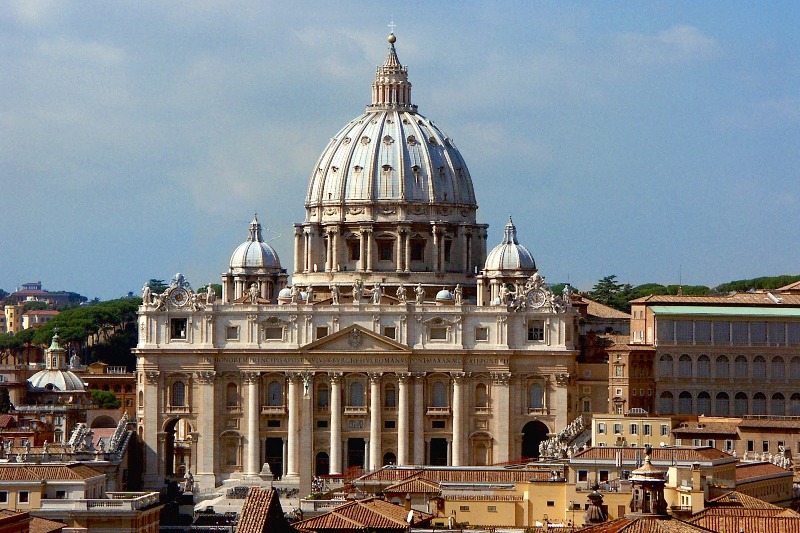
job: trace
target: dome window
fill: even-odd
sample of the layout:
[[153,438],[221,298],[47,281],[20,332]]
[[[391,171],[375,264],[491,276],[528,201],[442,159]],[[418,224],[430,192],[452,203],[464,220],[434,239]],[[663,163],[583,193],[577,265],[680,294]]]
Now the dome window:
[[391,136],[387,135],[383,138],[383,143],[387,145],[389,145],[393,144],[394,140]]
[[343,139],[343,144],[348,145],[353,140],[349,137],[345,137],[344,141]]
[[359,173],[363,171],[363,167],[357,165],[353,167],[353,168],[356,173]]
[[432,136],[428,138],[428,140],[429,144],[433,145],[437,145],[437,143],[436,139]]
[[366,145],[370,143],[370,138],[367,136],[362,136],[360,141],[362,145]]
[[385,172],[389,172],[389,171],[393,170],[391,166],[387,164],[382,166],[382,170]]
[[338,171],[338,167],[334,166],[332,168],[331,166],[331,170],[335,175]]
[[409,135],[407,138],[407,144],[410,146],[415,146],[417,143],[417,141],[414,135]]

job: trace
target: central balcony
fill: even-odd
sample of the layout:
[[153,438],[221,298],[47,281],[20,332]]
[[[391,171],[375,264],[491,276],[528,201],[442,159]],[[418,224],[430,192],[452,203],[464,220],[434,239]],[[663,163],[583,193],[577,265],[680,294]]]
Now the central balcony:
[[261,409],[261,415],[282,415],[286,414],[287,410],[285,405],[264,405]]
[[440,417],[444,417],[449,416],[451,411],[449,406],[437,406],[439,407],[428,406],[426,412],[428,416]]
[[344,415],[366,415],[368,412],[367,406],[344,406]]

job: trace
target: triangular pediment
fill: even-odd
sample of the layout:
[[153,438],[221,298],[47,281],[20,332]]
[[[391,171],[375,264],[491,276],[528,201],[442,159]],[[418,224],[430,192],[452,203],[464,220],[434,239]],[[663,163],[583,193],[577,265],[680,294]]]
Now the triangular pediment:
[[412,353],[408,347],[382,335],[370,331],[358,325],[353,325],[317,340],[300,348],[305,352],[343,352],[352,353],[356,351],[361,353],[366,352],[373,352]]

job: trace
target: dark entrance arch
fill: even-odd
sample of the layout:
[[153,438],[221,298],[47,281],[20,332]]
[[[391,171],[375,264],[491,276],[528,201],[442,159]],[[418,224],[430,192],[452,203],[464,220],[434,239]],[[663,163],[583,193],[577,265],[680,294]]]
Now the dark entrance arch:
[[430,441],[430,449],[429,464],[435,466],[447,466],[448,462],[448,446],[446,438],[432,438]]
[[266,440],[266,461],[269,465],[274,477],[277,479],[281,479],[283,472],[283,439],[279,437],[268,437]]
[[538,458],[540,454],[539,451],[539,444],[543,441],[547,440],[547,436],[549,431],[546,425],[539,421],[531,421],[524,425],[522,432],[522,454],[523,458]]
[[349,438],[347,443],[348,468],[357,467],[363,469],[365,465],[365,440],[362,438]]
[[165,424],[164,429],[166,436],[164,443],[164,471],[166,476],[176,476],[182,478],[184,474],[192,468],[191,462],[192,436],[193,428],[187,420],[179,418],[175,418]]
[[329,474],[329,455],[325,452],[320,452],[316,455],[315,474],[317,476],[325,475]]

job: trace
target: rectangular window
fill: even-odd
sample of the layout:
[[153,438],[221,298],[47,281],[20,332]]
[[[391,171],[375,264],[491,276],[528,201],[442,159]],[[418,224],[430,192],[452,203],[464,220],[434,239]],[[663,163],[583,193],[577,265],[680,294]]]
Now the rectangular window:
[[18,503],[22,504],[26,504],[29,503],[29,491],[19,491],[18,494]]
[[269,326],[264,328],[264,336],[265,340],[283,340],[283,333],[284,327],[279,327]]
[[475,330],[475,340],[478,341],[488,341],[489,336],[487,327],[477,327]]
[[396,331],[396,327],[392,326],[388,326],[384,327],[384,336],[394,340],[397,340]]
[[392,420],[388,420],[384,421],[384,428],[387,429],[395,429],[396,427],[396,421]]
[[716,445],[715,440],[711,439],[709,439],[706,441],[706,445],[710,447],[715,447]]
[[747,344],[749,341],[749,330],[747,322],[732,322],[732,342],[736,344]]
[[425,241],[424,239],[411,239],[411,261],[424,261]]
[[55,494],[55,498],[58,499],[66,499],[66,491],[64,490],[57,490]]
[[618,435],[621,434],[622,434],[622,424],[620,423],[614,423],[613,430],[614,428],[614,434]]
[[609,471],[607,470],[600,470],[599,473],[599,480],[601,483],[608,482],[609,478]]
[[281,427],[281,421],[276,419],[271,419],[267,421],[267,427],[270,428],[277,428]]
[[633,423],[635,424],[630,424],[630,428],[629,426],[631,436],[632,435],[638,435],[638,424],[637,424]]
[[767,327],[766,322],[755,321],[750,323],[750,339],[752,343],[767,343]]
[[669,434],[669,426],[666,424],[661,424],[660,431],[660,435],[663,436],[668,436]]
[[631,394],[634,398],[637,394],[637,391],[634,387],[632,390],[631,388]]
[[319,339],[326,337],[328,334],[328,327],[326,326],[318,326],[316,329],[316,338]]
[[696,447],[701,446],[702,444],[700,439],[693,439],[692,445]]
[[553,507],[555,506],[555,502],[553,501],[547,501],[547,506],[549,507]]
[[710,343],[711,339],[711,321],[699,320],[695,322],[695,342],[700,343]]
[[732,451],[733,449],[733,441],[731,440],[725,440],[724,445],[724,450],[727,451]]
[[650,424],[644,424],[643,427],[643,434],[647,436],[648,436],[652,435],[652,431],[651,426]]
[[380,261],[393,261],[393,249],[394,245],[393,241],[387,240],[377,240],[378,248],[378,255]]
[[677,446],[681,446],[682,444],[682,439],[678,438],[676,438],[675,441],[675,445]]
[[622,390],[621,388],[617,388],[615,391],[616,396],[622,396]]
[[358,261],[360,258],[360,241],[356,240],[349,240],[347,244],[348,249],[349,261]]
[[229,326],[227,327],[226,328],[226,340],[238,340],[239,338],[239,327],[237,326]]
[[769,441],[765,440],[763,441],[762,442],[762,452],[769,452]]
[[592,411],[591,410],[591,403],[590,399],[584,397],[583,402],[583,412],[587,413]]
[[598,433],[601,434],[605,434],[606,432],[606,423],[598,423],[597,430]]
[[316,425],[317,428],[322,429],[328,428],[328,420],[324,420],[320,419],[321,420],[317,420]]
[[8,503],[8,492],[6,491],[0,491],[0,503]]
[[674,342],[674,321],[672,320],[661,319],[657,321],[657,333],[658,341],[667,342]]
[[469,506],[463,505],[459,507],[459,510],[463,512],[469,512],[470,508]]
[[529,321],[528,325],[527,340],[530,341],[544,341],[544,321]]
[[693,321],[689,320],[677,320],[676,323],[676,341],[681,342],[692,342],[693,338]]
[[496,506],[492,505],[488,505],[490,506],[487,506],[487,512],[497,512],[497,510]]
[[768,331],[769,337],[769,342],[772,343],[785,344],[785,332],[786,330],[784,322],[770,322]]
[[588,471],[586,470],[578,470],[578,474],[577,479],[578,482],[584,482],[588,481]]
[[730,343],[730,322],[726,321],[714,321],[712,326],[713,332],[713,342],[716,344],[726,344]]
[[753,452],[754,450],[754,441],[752,440],[747,440],[747,451],[749,452]]
[[184,318],[172,318],[170,321],[170,339],[177,340],[186,340],[188,319]]
[[433,420],[431,424],[432,429],[445,429],[446,425],[446,422],[442,420]]
[[430,340],[447,340],[447,327],[430,327]]

